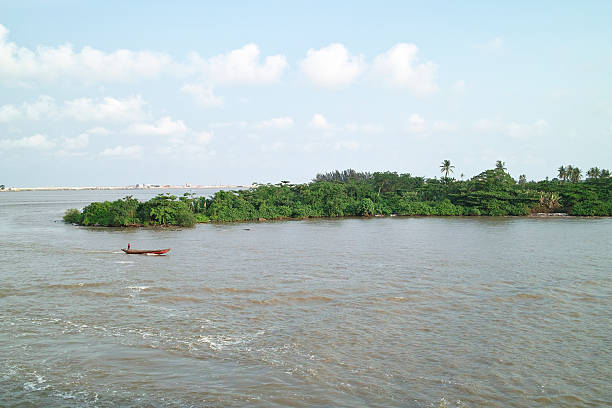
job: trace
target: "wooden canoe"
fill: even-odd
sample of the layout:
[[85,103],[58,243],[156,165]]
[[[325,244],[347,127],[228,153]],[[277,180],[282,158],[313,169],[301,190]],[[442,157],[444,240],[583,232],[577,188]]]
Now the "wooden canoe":
[[154,254],[161,255],[167,253],[170,249],[171,248],[166,249],[148,250],[144,250],[126,249],[122,248],[122,251],[126,253],[127,254]]

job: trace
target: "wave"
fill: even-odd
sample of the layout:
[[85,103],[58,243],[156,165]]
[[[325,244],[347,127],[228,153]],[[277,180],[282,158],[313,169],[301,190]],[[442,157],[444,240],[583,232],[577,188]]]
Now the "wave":
[[181,295],[166,295],[162,296],[157,296],[148,300],[152,303],[160,303],[171,302],[169,303],[177,302],[177,303],[181,302],[185,302],[200,303],[205,301],[205,299],[195,297],[191,296]]
[[550,296],[542,294],[532,293],[519,293],[509,296],[497,296],[492,298],[493,301],[498,302],[505,302],[526,301],[546,299],[550,298]]
[[198,291],[206,293],[222,294],[226,293],[247,294],[252,294],[261,293],[262,289],[254,288],[251,289],[247,288],[235,288],[231,287],[221,288],[199,287],[201,288],[197,288]]
[[313,296],[309,297],[292,297],[280,298],[276,297],[267,299],[249,299],[248,302],[253,304],[262,305],[274,305],[281,304],[298,303],[321,302],[332,302],[334,299],[324,296]]
[[89,283],[79,282],[81,283],[63,284],[59,284],[39,285],[38,288],[45,289],[74,289],[91,288],[109,286],[112,284],[109,282],[93,282]]

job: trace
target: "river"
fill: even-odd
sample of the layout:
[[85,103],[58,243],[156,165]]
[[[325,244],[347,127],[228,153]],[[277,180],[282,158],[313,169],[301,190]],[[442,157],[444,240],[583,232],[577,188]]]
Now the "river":
[[[86,228],[63,223],[60,219],[67,208],[81,208],[93,201],[112,200],[131,194],[140,199],[149,199],[159,191],[57,191],[0,193],[0,406],[38,407],[115,406],[156,407],[587,407],[611,405],[612,351],[612,218],[444,218],[396,217],[361,219],[330,219],[253,223],[204,224],[191,228]],[[119,250],[130,242],[134,249],[172,248],[167,256],[125,255]]]

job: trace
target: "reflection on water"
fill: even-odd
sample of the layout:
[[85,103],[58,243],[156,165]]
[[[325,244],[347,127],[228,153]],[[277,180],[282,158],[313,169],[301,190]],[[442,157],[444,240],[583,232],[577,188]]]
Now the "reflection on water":
[[[612,245],[610,238],[612,219],[444,218],[385,218],[200,225],[193,229],[112,229],[76,227],[59,221],[65,209],[132,194],[146,200],[158,192],[85,191],[0,193],[0,368],[0,406],[36,406],[312,406],[449,407],[600,406],[612,404],[608,386],[611,377],[610,316]],[[129,242],[136,248],[172,247],[168,256],[127,256],[118,250]]]

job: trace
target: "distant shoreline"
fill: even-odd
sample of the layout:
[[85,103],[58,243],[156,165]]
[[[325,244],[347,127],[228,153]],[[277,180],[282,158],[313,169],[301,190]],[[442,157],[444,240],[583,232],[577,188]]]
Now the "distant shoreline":
[[172,189],[223,189],[246,188],[253,187],[249,185],[195,185],[188,184],[184,185],[142,185],[120,186],[99,186],[77,187],[12,187],[0,190],[0,192],[40,191],[70,191],[93,190],[149,190]]

